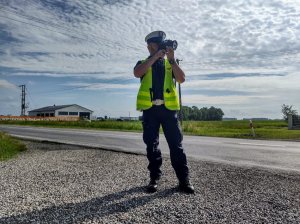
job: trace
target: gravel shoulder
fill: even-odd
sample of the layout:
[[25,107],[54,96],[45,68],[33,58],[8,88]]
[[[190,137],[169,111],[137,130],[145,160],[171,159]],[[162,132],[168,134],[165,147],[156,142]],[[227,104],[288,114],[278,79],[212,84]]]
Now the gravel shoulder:
[[300,174],[296,173],[247,167],[239,167],[230,165],[200,161],[188,161],[191,169],[191,178],[196,190],[196,195],[188,195],[178,192],[176,188],[177,182],[174,172],[170,164],[169,158],[164,158],[163,165],[163,176],[157,193],[151,194],[144,193],[144,187],[148,182],[147,160],[144,156],[59,144],[24,141],[29,150],[20,154],[17,158],[0,163],[0,223],[300,223]]

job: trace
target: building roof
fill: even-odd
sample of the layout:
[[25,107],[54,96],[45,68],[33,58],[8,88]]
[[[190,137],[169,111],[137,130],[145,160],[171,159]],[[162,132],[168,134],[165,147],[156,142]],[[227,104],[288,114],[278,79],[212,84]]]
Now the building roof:
[[51,111],[55,111],[59,109],[66,108],[72,106],[77,106],[83,108],[92,112],[92,111],[88,109],[83,107],[76,104],[70,104],[68,105],[56,105],[44,107],[36,109],[35,109],[28,112],[38,112]]

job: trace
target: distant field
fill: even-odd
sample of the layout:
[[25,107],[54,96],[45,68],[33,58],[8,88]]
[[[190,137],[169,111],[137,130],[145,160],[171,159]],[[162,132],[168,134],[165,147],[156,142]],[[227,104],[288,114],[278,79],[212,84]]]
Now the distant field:
[[26,149],[25,145],[21,143],[17,140],[1,132],[0,133],[0,161],[2,160],[6,160],[11,158],[18,154],[20,152],[26,150]]
[[[251,130],[249,126],[249,121],[183,121],[183,130],[185,134],[192,135],[207,136],[241,138],[253,138]],[[77,128],[103,129],[108,130],[135,131],[142,132],[142,125],[140,121],[112,121],[108,120],[106,121],[94,121],[90,122],[82,121],[69,121],[71,122],[63,121],[0,121],[0,124],[7,124],[26,125],[37,126],[54,127]],[[256,136],[255,139],[272,139],[295,140],[300,140],[300,130],[288,130],[286,121],[253,121]]]
[[[197,122],[191,121],[192,122],[186,121],[183,126],[184,133],[193,135],[210,136],[221,137],[244,138],[254,138],[252,135],[252,132],[249,126],[249,121],[211,121],[213,122],[205,121],[201,121]],[[288,126],[287,122],[283,121],[253,121],[254,131],[255,129],[255,139],[286,139],[300,140],[300,130],[288,130],[287,126]]]

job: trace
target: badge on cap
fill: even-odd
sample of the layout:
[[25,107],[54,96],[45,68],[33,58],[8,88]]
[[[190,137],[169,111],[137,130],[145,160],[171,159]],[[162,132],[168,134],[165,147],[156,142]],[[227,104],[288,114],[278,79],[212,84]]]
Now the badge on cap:
[[153,42],[158,43],[162,42],[166,37],[166,34],[162,31],[154,31],[150,33],[145,37],[145,42],[149,43]]

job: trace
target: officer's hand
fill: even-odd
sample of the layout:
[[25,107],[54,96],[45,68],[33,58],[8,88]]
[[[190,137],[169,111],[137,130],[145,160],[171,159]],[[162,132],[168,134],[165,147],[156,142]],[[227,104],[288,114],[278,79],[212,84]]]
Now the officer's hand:
[[174,55],[174,51],[172,47],[167,47],[166,55],[167,55],[168,60],[173,59],[173,61],[175,56]]
[[155,53],[155,57],[158,59],[159,58],[164,58],[165,54],[166,54],[165,50],[159,50]]

